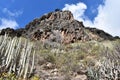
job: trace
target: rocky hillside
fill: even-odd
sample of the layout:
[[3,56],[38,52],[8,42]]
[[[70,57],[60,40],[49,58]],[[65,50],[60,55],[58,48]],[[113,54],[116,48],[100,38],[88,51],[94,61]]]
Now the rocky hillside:
[[[0,80],[120,80],[120,41],[119,37],[113,37],[109,34],[101,30],[94,28],[85,27],[82,22],[75,20],[71,12],[69,11],[63,11],[57,10],[57,11],[49,13],[41,17],[34,20],[27,25],[23,28],[15,30],[10,28],[8,28],[1,30],[0,35]],[[62,43],[64,44],[59,44]]]
[[88,28],[83,25],[83,23],[78,21],[74,19],[73,14],[69,11],[54,11],[56,12],[51,12],[42,16],[41,18],[34,19],[34,20],[25,26],[25,28],[21,29],[13,30],[15,29],[6,28],[8,29],[3,29],[0,34],[1,35],[6,34],[4,33],[8,33],[9,35],[14,37],[15,36],[23,36],[27,38],[29,38],[33,40],[39,40],[45,42],[43,41],[48,41],[62,43],[68,44],[69,43],[73,43],[77,41],[86,41],[95,40],[99,41],[104,40],[110,40],[117,39],[113,37],[109,34],[101,30],[93,28]]

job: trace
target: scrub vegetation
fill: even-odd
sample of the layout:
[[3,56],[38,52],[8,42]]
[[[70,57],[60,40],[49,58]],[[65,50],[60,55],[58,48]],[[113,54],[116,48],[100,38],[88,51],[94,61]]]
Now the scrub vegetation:
[[[22,79],[27,80],[25,79],[32,80],[44,80],[43,78],[47,79],[53,76],[57,76],[61,79],[66,80],[74,80],[74,77],[80,75],[86,75],[83,77],[85,77],[89,80],[102,80],[100,79],[107,80],[119,80],[120,78],[120,40],[109,41],[109,40],[104,42],[104,41],[99,42],[97,41],[92,41],[82,42],[80,41],[75,43],[67,44],[59,44],[57,43],[52,45],[51,46],[52,42],[46,44],[42,43],[39,41],[34,42],[34,41],[27,40],[26,38],[20,37],[21,38],[16,37],[12,38],[7,36],[8,35],[3,35],[5,36],[0,36],[0,80],[15,80]],[[47,75],[48,75],[48,77],[44,76]],[[60,77],[62,76],[63,78]]]

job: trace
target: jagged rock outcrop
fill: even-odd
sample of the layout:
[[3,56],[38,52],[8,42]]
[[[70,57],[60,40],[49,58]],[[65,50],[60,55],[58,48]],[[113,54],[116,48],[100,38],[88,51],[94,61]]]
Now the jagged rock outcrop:
[[33,40],[38,40],[43,41],[43,42],[47,40],[48,41],[62,43],[68,44],[66,43],[72,43],[77,41],[81,41],[98,40],[98,41],[105,40],[112,40],[115,38],[113,37],[107,33],[104,32],[104,31],[93,28],[88,28],[84,27],[83,23],[76,20],[74,18],[71,12],[69,11],[62,11],[58,10],[54,12],[51,12],[47,14],[44,15],[40,18],[35,19],[27,25],[26,24],[25,28],[16,30],[10,29],[11,28],[4,29],[1,31],[1,35],[4,35],[2,34],[7,33],[13,36],[23,36],[27,38],[29,38]]
[[[96,34],[95,35],[100,37],[106,40],[111,40],[115,39],[115,37],[111,36],[110,34],[106,33],[102,30],[99,30],[95,28],[91,28],[87,27],[85,29],[92,33],[92,34]],[[116,38],[117,39],[117,36]]]
[[[19,36],[19,35],[14,29],[10,28],[5,28],[7,29],[2,29],[0,33],[0,35],[8,34],[9,36],[14,37],[15,36]],[[20,36],[21,36],[21,35],[20,34]]]

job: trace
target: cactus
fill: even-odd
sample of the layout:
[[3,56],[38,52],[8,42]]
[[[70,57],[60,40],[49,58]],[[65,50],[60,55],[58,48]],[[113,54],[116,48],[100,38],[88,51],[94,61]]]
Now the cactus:
[[[7,72],[9,74],[14,73],[17,77],[17,78],[21,77],[20,78],[22,77],[26,79],[27,78],[33,73],[34,65],[34,58],[35,52],[33,48],[33,43],[26,39],[22,41],[22,38],[13,37],[15,38],[8,37],[6,34],[4,36],[0,36],[0,74],[5,73],[3,72]],[[30,60],[32,61],[32,65],[29,64]],[[30,56],[31,54],[33,57],[32,59]],[[30,70],[29,66],[32,66]]]
[[120,53],[119,51],[120,49],[120,45],[118,50],[118,46],[117,45],[117,49],[113,49],[116,50],[112,52],[114,53],[107,52],[109,51],[107,50],[104,52],[102,53],[107,54],[103,56],[105,56],[103,60],[102,58],[100,62],[101,64],[101,65],[97,67],[89,67],[88,70],[88,75],[87,73],[89,80],[120,80],[120,56],[119,58]]

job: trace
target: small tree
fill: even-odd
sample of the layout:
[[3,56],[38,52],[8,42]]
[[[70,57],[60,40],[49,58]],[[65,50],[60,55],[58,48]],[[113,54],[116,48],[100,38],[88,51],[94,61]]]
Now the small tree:
[[59,11],[63,11],[62,10],[57,8],[56,10],[55,8],[55,12]]

